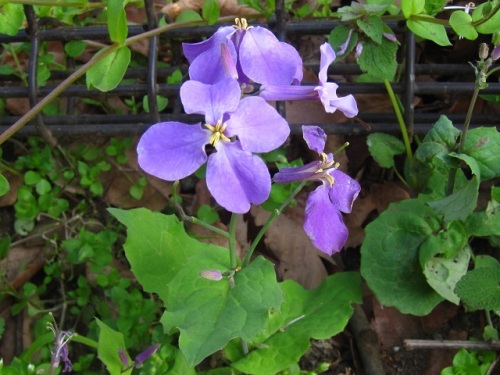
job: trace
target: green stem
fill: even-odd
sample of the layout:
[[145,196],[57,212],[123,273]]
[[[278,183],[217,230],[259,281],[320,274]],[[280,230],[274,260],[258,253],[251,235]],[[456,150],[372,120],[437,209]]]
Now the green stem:
[[255,249],[267,230],[276,217],[281,214],[282,211],[288,206],[291,201],[302,189],[307,183],[307,181],[302,181],[299,185],[279,208],[274,210],[266,221],[264,225],[259,232],[256,237],[253,241],[247,253],[243,262],[242,267],[247,266],[250,262],[252,256]]
[[[24,115],[4,132],[0,136],[0,145],[2,144],[36,116],[46,106],[61,94],[67,88],[74,82],[81,77],[90,69],[110,54],[122,47],[122,45],[116,43],[105,48],[93,57],[90,61],[83,65],[75,71],[56,87],[54,90],[41,100]],[[192,26],[205,24],[205,21],[188,21],[163,26],[126,39],[123,45],[124,46],[129,46],[141,40],[156,36],[167,31],[188,26]],[[233,16],[219,18],[218,22],[227,22],[235,20]]]
[[0,4],[5,4],[9,3],[14,4],[30,5],[41,6],[47,6],[70,7],[76,7],[92,9],[99,8],[103,8],[107,5],[103,3],[96,3],[86,2],[78,3],[68,2],[64,2],[40,0],[0,0]]
[[220,235],[228,239],[230,238],[230,235],[225,231],[221,229],[207,223],[195,217],[191,216],[186,216],[185,222],[186,221],[188,221],[192,223],[200,226]]
[[[463,128],[460,137],[460,141],[456,151],[458,153],[462,153],[465,143],[468,130],[470,125],[474,107],[478,97],[480,89],[481,89],[479,79],[478,77],[475,81],[474,89],[473,93],[466,116]],[[449,195],[453,193],[455,180],[458,169],[458,166],[450,169],[448,177],[448,181],[446,190],[446,194]]]
[[99,348],[98,347],[98,342],[87,337],[76,334],[71,338],[71,341],[79,343],[95,349]]
[[463,151],[464,146],[469,126],[471,122],[474,107],[478,97],[480,89],[480,86],[476,79],[476,81],[471,101],[469,105],[468,111],[466,115],[464,126],[461,133],[460,140],[460,141],[457,152],[460,153]]
[[477,21],[470,23],[475,27],[476,27],[486,22],[492,18],[499,10],[500,12],[500,2],[496,4],[495,8],[493,8],[491,12],[489,12],[488,16]]
[[424,16],[412,14],[409,19],[416,20],[431,23],[437,24],[445,26],[449,26],[449,22],[448,20],[435,18],[434,17]]
[[500,71],[500,66],[499,66],[497,67],[496,67],[490,70],[490,72],[489,70],[487,74],[485,74],[485,79],[486,79],[492,74],[498,71]]
[[384,83],[392,104],[399,123],[401,133],[405,147],[410,167],[412,166],[413,162],[413,155],[411,147],[408,133],[406,125],[404,121],[403,115],[394,92],[388,80],[384,80]]
[[14,60],[14,62],[18,71],[18,75],[19,77],[22,81],[25,86],[29,85],[28,84],[27,79],[26,77],[27,75],[24,71],[21,65],[16,51],[14,47],[14,45],[10,44],[8,45],[8,49],[11,55]]
[[231,269],[236,269],[238,265],[238,259],[236,251],[236,229],[238,216],[237,215],[233,213],[230,220],[229,227],[229,235],[228,239],[229,245],[230,259]]

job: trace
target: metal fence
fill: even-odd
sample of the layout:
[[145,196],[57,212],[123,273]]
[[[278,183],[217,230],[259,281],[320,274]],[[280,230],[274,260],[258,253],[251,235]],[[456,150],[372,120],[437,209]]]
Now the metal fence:
[[[112,91],[105,93],[95,90],[88,90],[83,80],[67,88],[60,96],[67,99],[63,115],[39,115],[21,130],[21,134],[35,133],[40,126],[50,129],[55,135],[66,134],[140,134],[152,123],[172,120],[193,123],[193,116],[184,115],[178,95],[180,86],[160,83],[179,66],[184,73],[188,67],[182,56],[181,41],[187,39],[191,40],[211,35],[220,25],[175,29],[150,39],[147,60],[143,67],[130,67],[125,76],[125,82]],[[455,64],[416,64],[416,43],[414,35],[406,30],[403,24],[394,23],[390,25],[399,36],[402,46],[400,58],[404,63],[399,66],[400,80],[392,85],[394,92],[401,95],[405,120],[408,126],[417,133],[426,132],[439,117],[439,113],[421,112],[414,109],[414,97],[428,95],[443,97],[450,94],[467,96],[473,93],[474,69],[466,62]],[[31,107],[53,90],[57,83],[68,76],[74,68],[74,60],[67,58],[67,71],[51,71],[51,78],[44,87],[37,87],[37,72],[41,41],[59,41],[86,40],[109,41],[106,26],[68,27],[45,26],[36,16],[32,6],[28,5],[24,8],[28,27],[15,36],[0,35],[0,43],[29,42],[30,46],[27,74],[28,84],[24,85],[18,77],[10,75],[0,75],[0,98],[28,98]],[[306,35],[327,35],[339,22],[330,20],[319,20],[289,21],[283,7],[283,1],[276,1],[278,10],[267,25],[281,40]],[[126,114],[80,114],[75,105],[83,98],[91,98],[95,100],[104,100],[111,97],[141,97],[148,95],[150,113]],[[329,133],[352,134],[364,133],[369,131],[398,132],[399,126],[393,111],[376,113],[361,113],[357,116],[370,127],[362,126],[360,122],[354,121],[324,127]],[[339,94],[386,94],[384,83],[355,83],[353,77],[362,73],[356,64],[335,64],[330,67],[330,72],[347,77],[347,82],[340,85]],[[142,26],[129,26],[129,37],[157,27],[158,16],[155,11],[152,0],[144,0],[148,23]],[[158,66],[158,45],[167,41],[172,47],[172,63],[178,65],[166,68]],[[473,125],[500,126],[500,116],[493,114],[474,114]],[[454,82],[436,82],[420,81],[419,77],[431,75],[454,75]],[[159,112],[156,103],[156,94],[169,98],[170,104],[167,110]],[[4,131],[17,120],[20,116],[6,116],[0,119],[0,132]],[[500,83],[491,83],[480,93],[500,95]],[[458,126],[465,121],[465,113],[447,115]],[[299,124],[291,124],[292,132],[299,132]]]

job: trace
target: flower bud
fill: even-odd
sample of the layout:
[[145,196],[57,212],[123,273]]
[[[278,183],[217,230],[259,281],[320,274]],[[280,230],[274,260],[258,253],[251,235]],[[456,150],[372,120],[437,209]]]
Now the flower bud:
[[500,57],[500,44],[496,46],[495,46],[491,54],[491,58],[495,61],[499,59]]
[[486,43],[481,43],[479,47],[479,56],[480,60],[484,60],[488,57],[489,53],[489,49]]
[[135,361],[136,365],[140,365],[139,366],[153,355],[154,355],[159,348],[161,344],[155,344],[153,345],[152,345],[147,348],[142,352],[135,357]]

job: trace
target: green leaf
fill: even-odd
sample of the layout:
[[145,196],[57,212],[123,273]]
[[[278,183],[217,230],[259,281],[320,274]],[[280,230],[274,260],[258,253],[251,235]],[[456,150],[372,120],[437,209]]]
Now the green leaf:
[[22,26],[24,20],[24,16],[23,5],[6,2],[0,8],[0,34],[4,34],[12,36],[16,36],[19,30]]
[[123,334],[112,329],[96,317],[96,322],[100,328],[98,344],[98,358],[105,364],[108,371],[111,375],[132,374],[133,367],[125,370],[126,366],[122,363],[119,354],[119,350],[123,350],[130,364],[132,361],[126,350]]
[[383,38],[380,45],[370,41],[363,43],[363,50],[357,61],[361,69],[381,81],[386,80],[393,81],[397,68],[396,53],[398,48],[398,44]]
[[448,1],[449,0],[426,0],[425,3],[425,13],[429,15],[434,15],[438,13],[442,12],[443,8]]
[[[341,25],[336,27],[331,31],[329,35],[328,40],[334,51],[340,51],[342,44],[344,44],[348,38],[350,33],[351,29],[345,26]],[[347,47],[344,54],[340,55],[337,55],[336,59],[339,60],[347,55],[353,50],[356,45],[358,41],[358,36],[357,32],[353,31]]]
[[66,53],[69,57],[76,57],[80,55],[85,51],[87,44],[87,42],[78,40],[72,40],[65,44],[64,49]]
[[275,374],[297,362],[310,346],[310,339],[327,339],[343,331],[353,312],[352,304],[362,302],[361,287],[359,274],[343,272],[330,276],[324,280],[320,286],[313,290],[307,290],[292,280],[286,280],[280,284],[285,296],[285,300],[280,312],[272,312],[268,327],[258,337],[255,341],[250,343],[253,347],[249,354],[235,361],[232,366],[243,373],[260,375]]
[[428,314],[443,298],[428,285],[419,263],[419,248],[432,233],[440,229],[440,220],[429,206],[417,199],[410,199],[391,204],[388,209],[366,227],[366,236],[361,248],[361,273],[381,304],[388,306],[394,306],[401,312],[422,316]]
[[412,15],[418,15],[423,12],[425,5],[425,0],[402,0],[401,3],[401,7],[404,17],[408,19]]
[[202,11],[202,15],[203,19],[207,21],[209,25],[214,25],[220,16],[220,8],[218,4],[217,0],[205,0],[203,4]]
[[391,135],[382,133],[373,133],[368,135],[367,139],[367,143],[369,151],[372,156],[377,162],[381,166],[385,168],[391,168],[395,166],[394,160],[394,156],[404,153],[405,149],[403,142],[397,138]]
[[183,10],[176,19],[176,22],[180,22],[197,21],[201,21],[203,20],[201,16],[196,12],[193,10],[189,9],[187,10]]
[[[500,29],[500,13],[498,10],[494,15],[486,21],[476,26],[475,27],[477,31],[482,34],[492,34]],[[476,7],[472,14],[472,19],[473,23],[478,22],[487,17],[491,11],[491,4],[488,2],[484,2]],[[487,10],[488,5],[490,10]]]
[[[124,248],[133,273],[146,292],[158,294],[165,302],[168,295],[167,285],[180,270],[187,266],[190,259],[203,251],[212,252],[221,252],[221,248],[197,242],[186,234],[182,224],[173,216],[168,216],[152,212],[144,208],[129,210],[109,209],[109,212],[123,224],[127,226],[127,238]],[[229,268],[229,264],[225,263],[225,268]]]
[[380,45],[382,42],[383,34],[382,36],[383,30],[383,22],[380,17],[381,16],[376,15],[372,15],[366,19],[357,19],[356,23],[361,30],[371,39],[376,43]]
[[31,186],[36,184],[40,181],[41,177],[39,173],[29,170],[31,171],[27,171],[24,175],[24,181],[26,185]]
[[124,46],[109,54],[100,61],[87,72],[86,79],[87,86],[90,88],[95,87],[101,91],[106,92],[115,88],[122,80],[125,74],[131,59],[131,52],[129,48]]
[[418,36],[432,41],[437,44],[441,46],[450,46],[452,45],[448,38],[445,27],[444,25],[434,23],[425,21],[420,18],[424,17],[429,19],[433,19],[433,17],[423,15],[419,15],[420,19],[415,19],[411,18],[407,20],[407,26],[412,32]]
[[474,175],[465,185],[456,190],[450,195],[438,201],[428,203],[434,210],[438,214],[444,215],[444,220],[448,222],[456,220],[465,220],[474,210],[477,204],[479,184],[479,179]]
[[268,320],[269,309],[279,310],[283,300],[282,293],[277,282],[273,265],[262,257],[258,257],[247,267],[236,273],[234,277],[234,286],[226,279],[218,281],[208,280],[200,276],[201,271],[211,269],[220,269],[227,255],[217,258],[211,254],[204,257],[197,257],[190,261],[189,267],[183,269],[169,284],[169,297],[166,303],[168,309],[164,314],[161,320],[166,332],[176,328],[180,330],[179,346],[185,357],[188,365],[195,366],[209,355],[219,350],[235,337],[240,337],[247,341],[252,340],[258,332],[264,328]]
[[[159,113],[160,112],[164,110],[167,106],[169,102],[169,98],[160,95],[156,95],[156,100]],[[143,106],[144,110],[148,113],[150,113],[149,102],[148,96],[147,95],[143,97]]]
[[500,133],[495,127],[480,127],[468,131],[464,147],[463,153],[470,156],[476,160],[479,166],[481,181],[486,181],[500,176]]
[[45,178],[41,178],[36,184],[36,190],[39,195],[42,195],[46,194],[51,191],[52,187],[49,181],[48,182]]
[[467,232],[469,236],[485,237],[494,236],[500,236],[500,204],[492,199],[488,204],[487,207],[484,211],[480,211],[474,212],[469,216],[465,222],[465,227]]
[[482,267],[468,272],[456,285],[455,292],[469,309],[476,310],[500,310],[500,273],[497,267]]
[[128,31],[126,13],[124,7],[127,1],[123,0],[108,0],[107,5],[107,21],[108,29],[111,41],[116,42],[122,46],[128,34]]
[[0,260],[6,257],[9,251],[11,244],[11,240],[10,236],[7,235],[5,236],[0,237]]
[[444,146],[449,150],[454,150],[457,143],[457,139],[460,134],[460,130],[453,126],[453,123],[445,115],[441,115],[437,122],[433,126],[424,138],[423,143],[430,142],[434,142],[440,144]]
[[0,173],[0,196],[2,196],[8,193],[10,189],[9,181],[7,179],[4,175]]
[[462,10],[458,10],[453,12],[449,20],[450,25],[456,33],[460,36],[470,40],[474,40],[478,38],[478,33],[472,25],[472,19],[471,15]]
[[439,256],[433,257],[426,262],[423,271],[430,286],[440,295],[447,300],[457,305],[459,304],[460,298],[455,294],[454,290],[457,283],[467,272],[471,255],[471,251],[469,246],[465,246],[460,250],[451,258],[447,258]]
[[202,205],[201,205],[197,212],[196,216],[201,220],[207,223],[212,224],[213,224],[219,220],[219,215],[215,209],[209,205],[208,204],[204,204]]

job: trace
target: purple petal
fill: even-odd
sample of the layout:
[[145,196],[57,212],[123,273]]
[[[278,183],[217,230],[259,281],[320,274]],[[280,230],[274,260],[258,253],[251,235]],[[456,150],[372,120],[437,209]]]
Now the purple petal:
[[236,213],[245,213],[249,211],[251,204],[259,204],[263,202],[268,198],[271,187],[271,181],[268,169],[264,162],[259,157],[241,149],[239,142],[229,143],[220,142],[217,146],[217,152],[211,155],[208,160],[206,177],[208,188],[217,203],[229,211]]
[[288,57],[289,61],[296,69],[293,81],[291,83],[295,85],[299,85],[302,80],[303,76],[303,67],[302,60],[297,50],[291,45],[282,41],[281,44],[284,54]]
[[201,124],[193,125],[189,125],[177,122],[167,122],[153,125],[143,134],[137,146],[138,160],[139,164],[143,170],[150,174],[165,180],[174,181],[188,176],[196,171],[207,159],[204,146],[209,143],[211,134],[210,131],[201,128]]
[[282,145],[286,140],[290,132],[290,129],[285,119],[271,106],[263,99],[259,97],[248,97],[241,100],[237,110],[232,114],[227,122],[226,135],[230,137],[237,136],[244,150],[258,153],[271,151]]
[[[205,52],[193,61],[189,67],[189,75],[190,79],[208,84],[213,84],[225,79],[230,78],[231,71],[226,69],[229,68],[223,64],[228,62],[223,60],[221,48],[222,49],[224,45],[233,61],[237,61],[237,54],[234,45],[229,41],[225,43],[222,43],[216,48],[211,49]],[[235,71],[236,67],[234,67]]]
[[357,58],[360,56],[363,50],[363,44],[360,42],[358,42],[356,46],[354,57]]
[[230,49],[227,44],[221,44],[221,58],[224,70],[227,76],[234,79],[238,80],[238,73],[236,63],[237,58],[236,53],[234,49]]
[[500,57],[500,44],[496,46],[495,46],[491,54],[491,58],[495,61],[499,59]]
[[352,206],[359,193],[361,189],[359,183],[348,175],[337,169],[331,169],[328,174],[333,177],[334,183],[329,190],[329,194],[331,202],[335,205],[336,208],[345,213],[350,213],[352,209]]
[[277,183],[288,183],[296,181],[315,180],[317,176],[317,172],[319,169],[322,163],[321,161],[316,161],[307,164],[303,166],[296,167],[282,168],[274,175],[273,180]]
[[218,29],[211,37],[204,41],[197,43],[182,43],[183,52],[190,64],[198,57],[203,53],[210,50],[216,50],[220,53],[220,44],[224,43],[228,40],[230,36],[235,30],[232,26],[226,26]]
[[327,136],[323,129],[317,126],[311,125],[312,126],[304,125],[302,127],[303,137],[309,148],[310,149],[317,152],[319,154],[323,153],[326,142]]
[[392,42],[397,42],[397,38],[396,38],[395,34],[387,32],[382,33],[382,35],[388,40]]
[[330,64],[335,60],[336,56],[334,51],[330,44],[326,42],[320,46],[320,55],[321,53],[320,62],[319,81],[321,85],[325,84],[327,81],[327,72]]
[[203,270],[201,271],[200,272],[200,276],[208,280],[218,281],[222,279],[223,277],[221,271],[217,270]]
[[195,113],[205,115],[206,122],[212,125],[216,125],[217,121],[222,120],[224,113],[232,112],[238,108],[241,93],[239,84],[236,80],[228,78],[221,81],[215,84],[210,85],[191,80],[187,81],[181,86],[180,93],[181,100],[183,104],[185,112],[189,114]]
[[319,92],[318,93],[326,112],[331,113],[335,112],[338,109],[343,112],[346,117],[352,118],[358,114],[358,110],[356,102],[352,95],[348,95],[344,97],[338,97],[336,93],[338,86],[337,84],[327,82],[323,86],[319,86],[315,89]]
[[261,27],[254,27],[245,31],[239,50],[239,59],[243,73],[255,82],[263,84],[282,85],[290,85],[296,78],[298,69],[297,64],[297,58],[294,53],[291,59],[288,55],[290,52],[290,48],[282,46],[281,42],[268,30]]
[[135,357],[135,363],[140,365],[156,353],[160,346],[160,344],[153,344],[147,348],[142,352]]
[[353,32],[353,29],[350,29],[348,36],[345,42],[340,45],[340,49],[338,52],[339,56],[340,55],[346,54],[345,53],[349,45],[350,40]]
[[319,99],[318,94],[314,86],[296,86],[288,85],[290,86],[276,85],[262,85],[260,90],[259,96],[267,100],[275,101],[282,100],[315,100]]
[[314,245],[320,250],[330,255],[340,251],[344,245],[348,237],[348,232],[347,228],[343,222],[341,214],[330,201],[327,186],[321,184],[316,190],[309,194],[306,205],[304,229]]

